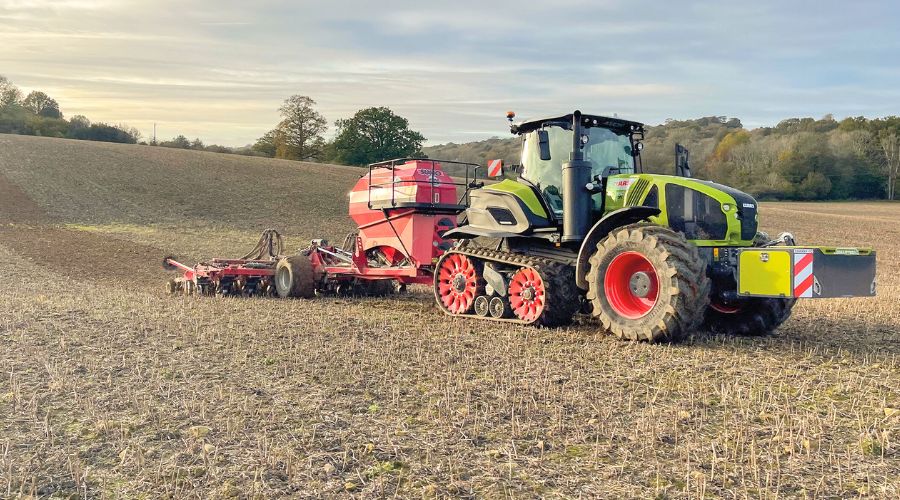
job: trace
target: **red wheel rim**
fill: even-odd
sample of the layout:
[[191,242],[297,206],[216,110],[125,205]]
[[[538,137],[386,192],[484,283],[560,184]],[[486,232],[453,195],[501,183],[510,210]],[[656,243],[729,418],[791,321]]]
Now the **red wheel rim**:
[[710,303],[710,307],[715,310],[721,313],[728,314],[732,314],[740,312],[743,308],[743,304],[736,304],[732,305],[713,299]]
[[546,297],[545,288],[542,280],[540,276],[534,269],[526,268],[522,268],[513,275],[508,289],[509,297],[509,302],[516,317],[525,321],[534,321],[540,316],[544,309]]
[[473,304],[476,295],[478,277],[473,263],[467,256],[458,254],[451,254],[442,262],[438,272],[438,291],[441,302],[448,311],[453,314],[461,314],[467,312]]
[[640,253],[632,251],[628,251],[615,256],[608,266],[604,280],[604,292],[609,303],[618,315],[628,319],[638,319],[649,313],[657,303],[659,292],[659,284],[656,272],[650,261]]

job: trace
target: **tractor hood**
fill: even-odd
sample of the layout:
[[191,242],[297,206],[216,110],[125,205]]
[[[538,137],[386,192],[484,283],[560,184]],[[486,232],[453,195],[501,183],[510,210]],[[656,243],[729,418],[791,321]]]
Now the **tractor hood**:
[[640,205],[656,207],[661,210],[658,222],[684,233],[691,240],[702,246],[729,245],[750,245],[756,236],[758,224],[758,204],[752,196],[737,189],[710,181],[675,176],[651,174],[611,175],[607,182],[605,213],[624,207]]

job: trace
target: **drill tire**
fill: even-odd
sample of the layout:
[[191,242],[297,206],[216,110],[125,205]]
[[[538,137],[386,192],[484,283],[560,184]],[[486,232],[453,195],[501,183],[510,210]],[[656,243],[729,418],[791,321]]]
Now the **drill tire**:
[[314,269],[309,257],[305,255],[298,255],[281,259],[276,266],[274,279],[278,296],[282,298],[311,298],[315,296],[316,284]]

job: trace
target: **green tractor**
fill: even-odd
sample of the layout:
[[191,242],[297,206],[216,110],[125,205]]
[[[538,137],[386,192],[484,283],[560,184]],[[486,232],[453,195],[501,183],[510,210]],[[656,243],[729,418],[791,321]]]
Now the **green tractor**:
[[514,114],[508,114],[511,131],[522,138],[522,160],[518,179],[489,183],[470,192],[470,204],[460,225],[443,235],[459,241],[436,262],[434,281],[437,304],[448,314],[544,326],[565,325],[579,312],[597,317],[606,331],[626,340],[676,341],[699,329],[720,333],[760,335],[773,331],[789,317],[796,299],[875,295],[875,252],[870,249],[796,246],[789,232],[771,240],[758,230],[758,203],[750,195],[717,183],[690,178],[684,150],[678,150],[677,175],[644,174],[640,156],[645,126],[637,122],[574,112],[563,116],[513,123]]

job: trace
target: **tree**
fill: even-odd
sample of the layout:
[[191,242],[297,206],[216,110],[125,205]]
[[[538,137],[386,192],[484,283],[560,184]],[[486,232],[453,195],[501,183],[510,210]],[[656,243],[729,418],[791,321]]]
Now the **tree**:
[[258,139],[251,149],[268,157],[275,157],[277,147],[276,140],[277,131],[273,129],[268,132]]
[[895,191],[898,174],[900,174],[900,136],[894,131],[881,133],[880,141],[885,157],[885,170],[887,174],[887,200],[893,200],[895,196]]
[[339,131],[333,145],[337,161],[348,164],[362,165],[393,158],[424,155],[421,150],[425,138],[421,133],[408,129],[408,120],[395,114],[388,107],[372,107],[358,111],[351,119],[339,120],[335,123]]
[[81,129],[90,128],[91,124],[90,120],[86,117],[82,115],[74,115],[69,121],[70,125],[70,129]]
[[20,90],[4,76],[0,74],[0,108],[4,108],[20,101],[22,96]]
[[95,123],[83,126],[87,121],[87,119],[82,120],[75,116],[69,123],[67,136],[73,139],[108,142],[136,144],[139,135],[135,129],[123,125],[115,126],[102,123]]
[[132,143],[136,143],[142,136],[141,132],[135,127],[120,123],[114,127],[126,135],[124,136],[130,137],[130,140],[126,140],[125,142]]
[[279,109],[282,119],[275,131],[274,138],[275,149],[274,156],[280,158],[299,160],[317,159],[321,157],[322,150],[325,142],[322,134],[327,130],[327,120],[314,109],[316,102],[308,96],[294,95],[285,100],[283,104]]
[[53,99],[43,92],[37,91],[33,91],[26,96],[22,103],[23,107],[30,111],[36,115],[44,117],[61,119],[62,117],[57,101]]
[[190,149],[191,145],[191,141],[183,135],[179,135],[169,141],[163,141],[160,145],[164,147],[184,149]]
[[800,184],[800,188],[797,194],[803,199],[808,199],[812,200],[819,199],[825,199],[832,190],[832,183],[825,175],[819,172],[810,172]]

